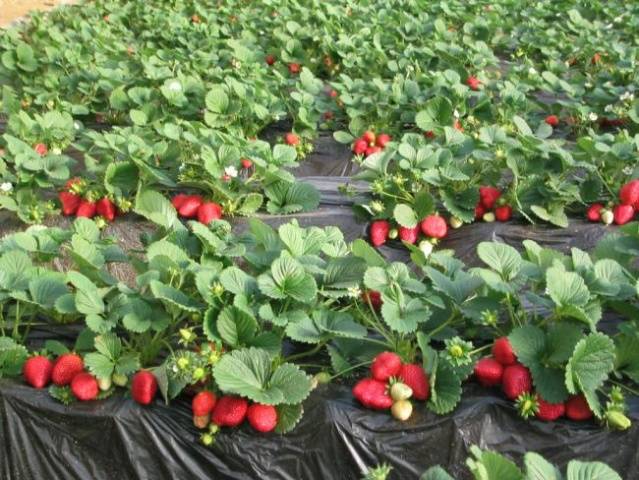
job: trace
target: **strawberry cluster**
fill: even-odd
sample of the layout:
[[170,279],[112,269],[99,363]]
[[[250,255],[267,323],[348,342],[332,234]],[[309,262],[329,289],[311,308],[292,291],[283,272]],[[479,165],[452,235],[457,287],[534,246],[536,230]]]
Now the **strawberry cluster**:
[[571,396],[565,403],[551,403],[546,401],[537,393],[533,392],[531,372],[525,366],[518,362],[517,358],[507,337],[501,337],[496,339],[492,347],[492,356],[480,359],[474,366],[474,374],[479,383],[484,386],[491,387],[501,385],[502,392],[510,400],[516,402],[522,416],[526,418],[533,415],[537,418],[544,421],[553,421],[565,415],[569,419],[579,421],[591,419],[593,415],[583,395]]
[[381,152],[391,140],[391,138],[388,134],[382,133],[377,135],[373,132],[369,130],[364,132],[361,137],[357,138],[352,145],[352,152],[356,155],[363,155],[367,157],[375,153]]
[[197,428],[202,429],[209,427],[209,432],[202,435],[201,441],[206,445],[211,445],[214,440],[214,434],[218,432],[220,427],[238,427],[246,420],[253,429],[262,433],[272,432],[276,428],[278,421],[278,414],[275,406],[256,403],[249,404],[247,400],[239,396],[225,395],[218,399],[212,391],[204,390],[194,396],[192,402],[192,408],[194,424]]
[[[45,388],[51,383],[57,387],[67,387],[75,399],[82,401],[89,401],[96,400],[101,392],[109,392],[114,382],[119,386],[125,386],[128,380],[125,376],[116,374],[105,379],[98,379],[93,375],[85,370],[84,361],[80,355],[71,352],[62,354],[53,362],[46,355],[35,355],[26,360],[23,366],[23,376],[27,384],[37,389]],[[155,396],[158,386],[156,377],[149,371],[141,370],[131,380],[131,394],[134,400],[143,405],[149,405]]]
[[58,195],[61,205],[63,215],[90,218],[98,216],[109,222],[113,222],[118,213],[118,209],[112,200],[107,196],[103,196],[97,200],[93,200],[93,194],[85,194],[85,182],[76,177],[67,181],[63,189]]
[[513,211],[512,207],[509,205],[499,189],[491,186],[483,186],[479,188],[479,193],[480,199],[475,208],[475,219],[480,220],[481,219],[486,222],[492,222],[496,220],[502,222],[506,222],[511,219]]
[[413,363],[403,363],[400,357],[395,353],[386,351],[379,354],[373,360],[370,370],[371,376],[361,380],[353,387],[352,392],[355,399],[365,407],[376,410],[390,410],[393,417],[401,421],[405,421],[411,416],[413,407],[410,401],[411,397],[417,400],[425,401],[429,398],[430,392],[429,378],[421,365]]
[[400,226],[397,228],[391,228],[391,224],[386,220],[376,220],[371,223],[369,229],[369,238],[372,245],[378,247],[386,243],[387,239],[393,239],[398,238],[403,242],[411,244],[416,244],[422,234],[426,238],[419,243],[419,247],[426,256],[430,255],[435,244],[440,240],[446,237],[448,233],[448,225],[445,219],[437,214],[432,214],[427,216],[413,228]]
[[607,225],[614,223],[618,225],[623,225],[633,220],[636,212],[639,208],[639,179],[633,179],[622,186],[619,191],[619,203],[615,205],[610,205],[607,207],[600,203],[595,203],[590,205],[586,213],[587,219],[592,222],[601,222]]
[[218,204],[214,202],[205,202],[202,196],[198,195],[176,194],[171,201],[180,217],[188,219],[196,219],[201,223],[207,225],[214,220],[221,219],[223,214],[222,207]]

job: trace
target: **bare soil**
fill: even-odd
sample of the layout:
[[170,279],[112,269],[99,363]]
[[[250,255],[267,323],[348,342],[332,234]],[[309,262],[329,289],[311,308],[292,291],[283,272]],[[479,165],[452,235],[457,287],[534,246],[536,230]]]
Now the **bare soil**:
[[70,0],[0,0],[0,27],[6,26],[18,19],[25,16],[31,11],[36,10],[45,11],[50,10],[59,5],[71,3],[73,2]]

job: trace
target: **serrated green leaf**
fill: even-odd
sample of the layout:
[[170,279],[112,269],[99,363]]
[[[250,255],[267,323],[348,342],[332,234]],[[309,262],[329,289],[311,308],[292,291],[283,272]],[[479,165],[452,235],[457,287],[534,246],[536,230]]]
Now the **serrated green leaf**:
[[434,378],[431,382],[431,396],[428,404],[428,408],[435,413],[439,415],[443,415],[452,411],[460,401],[462,392],[461,381],[450,364],[440,361],[437,365],[435,373],[433,374]]
[[517,276],[521,268],[522,262],[521,255],[512,247],[503,243],[489,242],[481,242],[477,248],[477,253],[480,259],[491,268],[500,274],[504,280],[511,280]]
[[566,474],[566,480],[622,480],[621,476],[604,463],[598,462],[584,462],[573,460],[568,463]]
[[278,405],[276,408],[278,415],[278,420],[275,432],[280,434],[284,434],[292,431],[302,418],[303,414],[303,406],[300,402],[299,404],[289,405]]
[[570,392],[574,394],[583,391],[588,391],[593,392],[600,387],[614,368],[615,356],[615,348],[614,343],[609,337],[602,333],[592,333],[581,340],[576,346],[572,356],[566,366],[565,377],[566,386]]

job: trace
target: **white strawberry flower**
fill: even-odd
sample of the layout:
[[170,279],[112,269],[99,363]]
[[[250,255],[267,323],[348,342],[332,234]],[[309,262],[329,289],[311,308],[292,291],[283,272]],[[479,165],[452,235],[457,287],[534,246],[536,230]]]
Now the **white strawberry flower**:
[[598,119],[598,115],[594,112],[590,112],[588,116],[589,120],[593,122],[597,120]]
[[174,80],[168,84],[168,87],[169,91],[174,92],[179,92],[182,90],[182,86],[180,82],[176,80]]
[[528,70],[528,74],[532,76],[536,75],[538,73],[536,69],[535,68],[531,66]]
[[238,176],[238,169],[234,166],[229,166],[224,169],[225,174],[232,178],[234,178]]
[[611,104],[607,105],[604,109],[605,112],[609,112],[608,113],[613,111],[614,110],[614,106]]
[[625,166],[622,171],[624,174],[624,175],[628,176],[632,175],[634,170],[632,166]]
[[625,101],[627,100],[630,101],[634,100],[634,94],[633,94],[629,91],[625,91],[620,97],[620,101],[624,102]]
[[13,189],[13,185],[9,182],[5,182],[1,184],[0,185],[0,191],[7,193],[12,191]]
[[453,113],[453,114],[455,118],[459,118],[460,116],[460,115],[457,109],[455,109]]
[[75,121],[73,125],[75,130],[80,130],[81,128],[81,124],[79,122]]

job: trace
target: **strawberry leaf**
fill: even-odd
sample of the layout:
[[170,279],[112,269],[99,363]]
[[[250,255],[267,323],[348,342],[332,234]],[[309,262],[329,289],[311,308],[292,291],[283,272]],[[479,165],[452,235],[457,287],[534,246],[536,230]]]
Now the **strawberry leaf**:
[[447,473],[441,466],[433,466],[435,467],[430,467],[427,471],[423,473],[419,480],[454,480],[454,478]]
[[283,434],[292,431],[302,418],[303,414],[303,405],[299,402],[298,404],[288,405],[278,405],[276,408],[278,416],[278,421],[275,430],[276,433]]
[[28,351],[24,346],[20,345],[12,339],[8,337],[0,337],[0,379],[4,376],[12,377],[20,374],[22,367],[28,356]]
[[491,242],[481,242],[477,248],[477,253],[480,259],[491,268],[501,275],[502,279],[508,281],[516,277],[520,270],[522,265],[522,260],[521,256],[517,250],[510,246],[503,243]]
[[604,480],[622,480],[622,477],[604,463],[598,462],[584,462],[573,460],[568,463],[566,474],[566,480],[587,480],[591,479]]
[[607,335],[600,333],[593,333],[582,339],[577,345],[566,367],[565,378],[566,385],[570,393],[576,394],[581,391],[586,392],[593,392],[602,385],[614,368],[615,356],[615,347],[613,342]]
[[449,413],[456,407],[460,400],[462,391],[461,380],[456,374],[452,366],[448,363],[440,359],[434,371],[431,375],[431,396],[428,402],[428,408],[435,413],[439,415],[443,415]]

